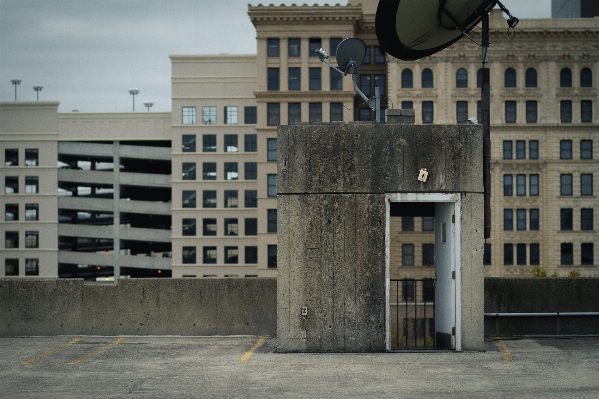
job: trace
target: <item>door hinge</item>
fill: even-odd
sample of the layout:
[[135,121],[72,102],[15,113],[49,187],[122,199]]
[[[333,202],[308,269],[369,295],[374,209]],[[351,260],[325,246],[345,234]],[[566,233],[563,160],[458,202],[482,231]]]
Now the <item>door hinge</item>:
[[452,215],[452,223],[456,224],[455,223],[455,215]]
[[455,279],[455,271],[452,271],[452,279]]
[[456,335],[456,331],[455,327],[452,327],[452,336],[455,336]]

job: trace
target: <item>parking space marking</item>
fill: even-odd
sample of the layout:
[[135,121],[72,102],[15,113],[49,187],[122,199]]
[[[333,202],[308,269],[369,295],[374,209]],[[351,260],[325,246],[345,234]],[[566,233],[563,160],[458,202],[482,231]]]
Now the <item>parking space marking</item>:
[[125,338],[118,338],[110,344],[103,347],[91,353],[80,358],[67,363],[68,364],[72,365],[77,364],[88,359],[105,351],[112,348],[125,340]]
[[76,337],[68,343],[61,346],[51,351],[45,353],[35,358],[30,359],[26,361],[22,362],[22,364],[31,364],[36,362],[48,356],[50,356],[69,347],[77,342],[81,340],[81,337]]
[[239,364],[246,364],[249,360],[253,353],[265,342],[266,338],[267,337],[260,337],[254,346],[247,351],[239,360]]
[[512,362],[513,360],[509,349],[507,345],[501,338],[502,337],[498,337],[498,339],[496,343],[502,353],[504,362]]

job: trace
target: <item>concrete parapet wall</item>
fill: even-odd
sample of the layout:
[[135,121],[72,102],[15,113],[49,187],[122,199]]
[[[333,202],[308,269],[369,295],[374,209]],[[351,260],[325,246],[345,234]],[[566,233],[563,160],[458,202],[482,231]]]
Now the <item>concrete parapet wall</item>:
[[276,279],[120,279],[116,285],[84,284],[82,280],[50,279],[0,279],[0,337],[50,335],[182,335],[196,336],[217,335],[274,335],[276,331]]

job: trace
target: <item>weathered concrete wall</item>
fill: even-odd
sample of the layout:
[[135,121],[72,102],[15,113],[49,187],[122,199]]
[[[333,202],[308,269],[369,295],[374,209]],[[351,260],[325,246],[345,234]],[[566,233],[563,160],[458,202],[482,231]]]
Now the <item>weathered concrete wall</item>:
[[[385,269],[386,193],[461,193],[463,197],[463,211],[468,215],[462,228],[463,261],[461,270],[464,275],[462,291],[463,327],[470,330],[462,333],[462,349],[481,349],[483,344],[482,187],[482,128],[474,125],[445,126],[434,125],[363,124],[312,125],[280,126],[278,132],[278,327],[279,349],[283,351],[319,351],[364,352],[385,350]],[[417,180],[420,168],[427,168],[429,176],[425,183]],[[302,306],[307,306],[307,315],[300,314]],[[476,233],[480,238],[471,238]]]
[[274,335],[276,330],[276,279],[120,279],[116,285],[95,285],[83,284],[83,280],[47,279],[0,279],[0,336],[63,335],[219,335]]
[[[520,279],[500,278],[485,278],[485,313],[537,313],[570,312],[599,312],[599,278],[524,278]],[[599,316],[498,316],[485,316],[485,334],[506,336],[519,335],[534,335],[538,334],[547,335],[574,334],[599,334]]]

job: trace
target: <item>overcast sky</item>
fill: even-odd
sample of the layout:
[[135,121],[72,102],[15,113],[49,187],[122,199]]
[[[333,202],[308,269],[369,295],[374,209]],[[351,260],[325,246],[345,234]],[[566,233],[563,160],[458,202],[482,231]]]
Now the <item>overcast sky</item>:
[[[247,54],[256,52],[255,30],[247,15],[248,0],[0,0],[0,101],[14,101],[14,87],[9,80],[16,78],[23,79],[18,88],[18,101],[33,101],[37,98],[32,86],[43,85],[39,100],[60,101],[59,112],[69,112],[75,108],[83,112],[111,112],[131,111],[132,101],[128,89],[133,87],[141,89],[136,99],[136,110],[143,111],[143,101],[154,101],[153,111],[171,111],[170,54]],[[520,18],[550,18],[550,0],[502,0],[512,13]],[[271,3],[291,5],[293,1],[280,1],[266,0],[265,4]],[[310,0],[308,4],[324,4],[328,1]],[[340,4],[347,4],[347,0],[340,0]]]

